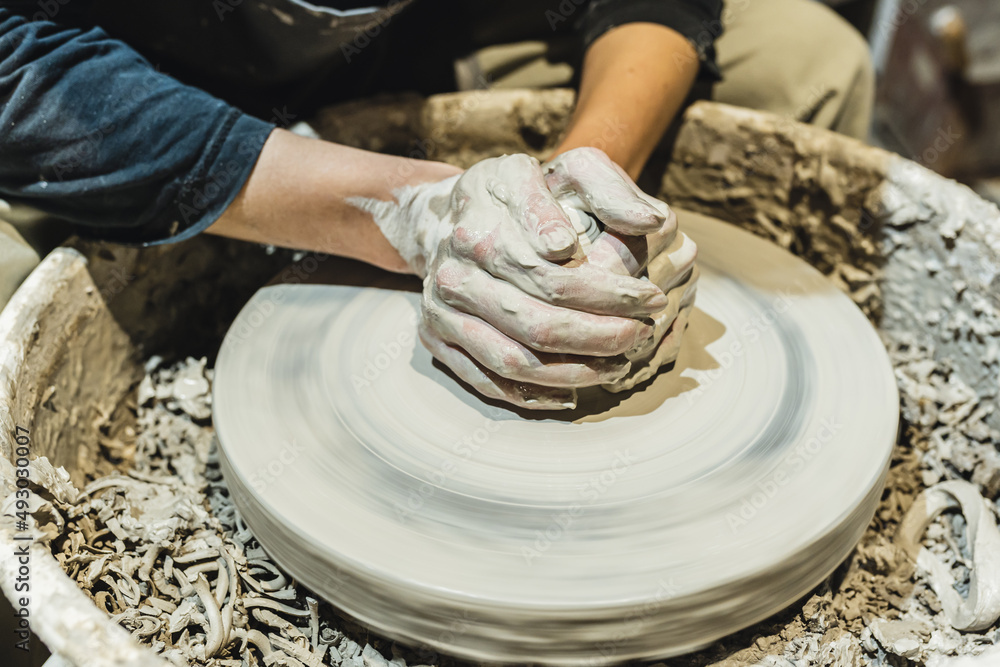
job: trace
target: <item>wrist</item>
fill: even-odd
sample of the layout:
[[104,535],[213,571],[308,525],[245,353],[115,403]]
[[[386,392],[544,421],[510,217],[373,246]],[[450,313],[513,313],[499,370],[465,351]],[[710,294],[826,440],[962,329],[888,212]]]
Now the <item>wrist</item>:
[[381,249],[376,255],[380,261],[366,260],[389,271],[414,274],[423,279],[432,259],[433,243],[441,234],[436,230],[429,206],[435,197],[448,197],[451,188],[442,182],[456,179],[465,170],[443,162],[379,155],[382,161],[380,178],[370,180],[368,186],[355,195],[344,199],[353,212],[371,220],[366,226],[373,236],[371,244]]
[[[461,175],[453,173],[449,177],[439,180],[418,182],[393,189],[389,199],[360,197],[348,198],[348,203],[370,215],[381,235],[398,254],[411,272],[422,278],[426,277],[442,240],[451,233],[453,227],[449,202],[454,185]],[[421,176],[428,176],[433,172],[421,171]]]

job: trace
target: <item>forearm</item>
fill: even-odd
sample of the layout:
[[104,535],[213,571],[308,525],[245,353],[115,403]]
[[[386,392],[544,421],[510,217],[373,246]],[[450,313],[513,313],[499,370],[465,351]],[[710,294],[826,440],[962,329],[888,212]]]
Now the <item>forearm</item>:
[[246,183],[222,216],[207,229],[209,233],[277,246],[322,252],[358,259],[392,271],[407,272],[412,271],[381,233],[369,213],[347,202],[347,198],[358,197],[388,201],[394,198],[393,191],[403,186],[442,180],[462,171],[444,163],[388,156],[303,137],[278,129],[271,133]]
[[659,24],[647,23],[630,23],[608,31],[592,44],[585,55],[578,101],[567,132],[554,154],[559,154],[578,147],[590,146],[602,149],[632,177],[636,178],[690,91],[699,70],[699,60],[693,46],[681,34]]

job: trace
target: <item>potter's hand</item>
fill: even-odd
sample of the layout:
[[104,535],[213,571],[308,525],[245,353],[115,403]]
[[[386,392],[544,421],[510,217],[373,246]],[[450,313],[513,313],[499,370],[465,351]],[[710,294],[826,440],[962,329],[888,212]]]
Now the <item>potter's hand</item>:
[[[630,389],[655,375],[660,367],[675,360],[694,300],[698,273],[694,263],[697,252],[695,244],[677,229],[676,215],[663,202],[643,193],[623,170],[598,149],[580,148],[559,155],[544,166],[546,181],[552,193],[579,227],[585,226],[587,213],[599,220],[606,229],[590,246],[581,248],[575,258],[575,263],[588,263],[622,275],[645,276],[668,296],[668,304],[651,317],[653,332],[625,355],[633,364],[628,375],[603,385],[605,389],[616,392]],[[634,227],[622,221],[631,220],[640,201],[659,212],[661,223],[642,237],[628,234]]]
[[693,264],[698,250],[692,240],[679,231],[671,243],[656,253],[649,253],[653,258],[645,269],[650,281],[659,286],[668,296],[668,305],[652,316],[653,334],[642,344],[625,355],[632,363],[631,370],[625,377],[604,385],[605,389],[614,392],[625,391],[653,377],[661,367],[674,362],[679,354],[681,340],[694,305],[699,269]]
[[[396,192],[396,202],[362,200],[356,204],[372,213],[381,231],[424,282],[420,328],[421,339],[434,356],[484,395],[534,409],[556,409],[575,406],[575,388],[617,382],[628,375],[632,365],[623,353],[649,344],[655,328],[647,317],[670,306],[667,298],[655,284],[595,264],[561,265],[578,251],[576,231],[548,188],[538,162],[523,154],[482,161],[461,175],[440,182],[404,188]],[[640,200],[630,207],[595,193],[603,205],[615,211],[617,228],[626,233],[641,234],[664,226],[663,212]]]

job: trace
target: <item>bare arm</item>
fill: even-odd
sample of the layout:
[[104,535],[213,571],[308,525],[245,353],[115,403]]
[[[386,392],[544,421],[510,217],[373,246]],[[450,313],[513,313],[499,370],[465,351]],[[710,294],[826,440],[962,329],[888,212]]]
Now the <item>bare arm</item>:
[[[387,156],[297,136],[280,128],[271,134],[247,183],[225,213],[207,231],[215,234],[286,247],[314,250],[359,259],[393,271],[407,272],[411,270],[380,232],[370,215],[345,201],[352,196],[391,201],[393,191],[402,186],[437,181],[461,172],[457,168],[441,163]],[[613,29],[598,39],[586,53],[579,99],[569,129],[556,154],[587,145],[602,148],[635,179],[686,96],[699,69],[695,50],[681,34],[655,23],[633,23]]]
[[656,145],[686,98],[696,78],[699,62],[694,47],[678,32],[656,23],[629,23],[608,31],[594,42],[585,54],[579,98],[568,130],[555,155],[584,145],[602,149],[634,179],[638,176]]
[[[277,130],[270,135],[247,182],[219,220],[208,231],[225,236],[341,255],[424,278],[420,335],[435,356],[485,395],[535,409],[559,409],[575,405],[575,387],[614,382],[628,374],[631,363],[621,352],[646,345],[654,330],[644,320],[670,303],[655,283],[586,263],[573,269],[556,260],[568,258],[577,248],[577,234],[548,183],[538,160],[522,154],[481,161],[465,172],[444,164],[374,154]],[[626,236],[658,232],[673,224],[664,211],[633,190],[620,170],[598,151],[583,148],[561,158],[560,194],[587,201],[606,214],[608,224]],[[590,172],[597,171],[602,187],[593,192],[584,184]],[[592,168],[599,160],[605,169]]]
[[316,251],[358,259],[392,271],[410,273],[411,269],[378,229],[370,214],[346,201],[350,196],[392,201],[394,190],[407,185],[439,181],[462,171],[444,163],[389,156],[299,136],[279,128],[271,133],[247,182],[227,210],[207,231],[222,236],[292,248]]

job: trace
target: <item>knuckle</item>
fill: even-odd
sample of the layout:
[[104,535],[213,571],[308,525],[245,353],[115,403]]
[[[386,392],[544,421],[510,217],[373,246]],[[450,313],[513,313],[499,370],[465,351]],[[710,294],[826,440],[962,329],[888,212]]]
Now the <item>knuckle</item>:
[[527,212],[537,218],[539,223],[544,219],[554,218],[560,221],[564,216],[561,210],[552,198],[552,194],[547,191],[535,191],[528,194],[524,200],[524,207]]
[[554,305],[562,305],[566,300],[566,296],[567,288],[565,283],[561,281],[547,281],[542,288],[545,300]]
[[557,272],[553,272],[544,266],[541,265],[532,267],[528,271],[537,289],[541,299],[546,302],[555,305],[561,305],[565,303],[569,287],[566,279]]
[[473,236],[464,224],[459,224],[454,230],[447,240],[447,248],[450,255],[460,257],[467,257],[471,256],[474,245],[473,240]]
[[533,169],[539,166],[538,160],[533,157],[523,153],[517,153],[515,154],[505,156],[498,159],[505,160],[505,164],[518,169]]
[[526,332],[526,341],[530,347],[540,350],[548,348],[551,344],[552,340],[552,331],[550,327],[543,324],[537,323],[530,326]]
[[442,263],[438,270],[434,275],[434,284],[439,293],[443,294],[452,293],[464,282],[464,273],[458,263],[449,259]]
[[523,357],[512,348],[508,347],[500,353],[498,367],[492,369],[503,377],[521,376],[526,375],[527,369]]

